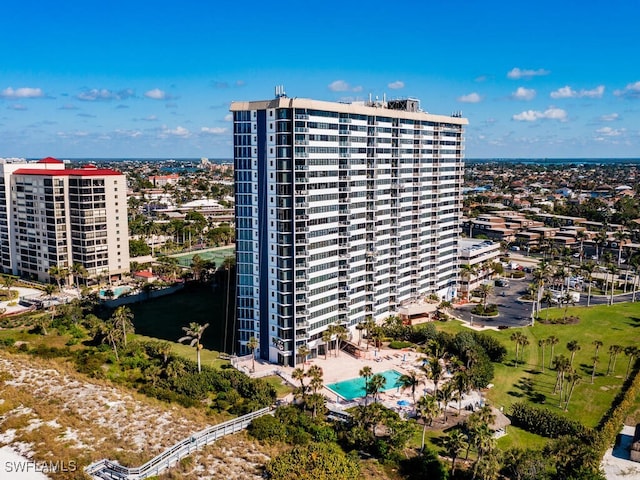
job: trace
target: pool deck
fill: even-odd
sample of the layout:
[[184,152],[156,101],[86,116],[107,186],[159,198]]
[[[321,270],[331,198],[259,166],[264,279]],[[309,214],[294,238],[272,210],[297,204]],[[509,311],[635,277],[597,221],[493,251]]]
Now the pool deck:
[[[363,358],[356,358],[341,350],[337,357],[334,350],[326,357],[322,356],[310,360],[304,364],[305,371],[312,365],[317,365],[323,369],[323,380],[325,385],[359,377],[360,370],[365,366],[369,366],[374,374],[383,372],[387,370],[394,370],[402,374],[407,374],[412,371],[421,372],[419,366],[425,356],[412,351],[398,350],[382,348],[376,350],[371,346]],[[413,400],[410,389],[393,388],[379,394],[379,402],[401,414],[406,415],[413,411]],[[343,409],[360,404],[364,404],[364,398],[349,401],[338,396],[335,392],[324,387],[321,392],[328,400],[333,408]],[[434,384],[420,373],[421,384],[416,388],[416,400],[426,391],[433,392]],[[280,376],[286,379],[292,385],[299,387],[299,383],[291,378],[293,368],[277,366]],[[274,365],[261,361],[256,361],[256,376],[261,376],[261,372],[274,371]],[[468,394],[462,404],[475,403],[481,397]],[[243,371],[249,371],[252,360],[248,360],[238,367]],[[445,374],[439,384],[440,386],[451,377]],[[457,409],[457,402],[450,402],[449,409]],[[405,407],[397,404],[402,400],[409,402]]]

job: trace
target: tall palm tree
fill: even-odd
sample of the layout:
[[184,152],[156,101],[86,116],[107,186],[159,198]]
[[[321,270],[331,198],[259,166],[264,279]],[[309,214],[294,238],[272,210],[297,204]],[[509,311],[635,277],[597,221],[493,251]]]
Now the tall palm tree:
[[571,341],[567,343],[567,348],[571,353],[569,365],[571,368],[572,366],[576,352],[580,350],[581,348],[577,340],[571,340]]
[[470,379],[469,375],[466,370],[459,370],[454,373],[453,379],[452,377],[451,381],[456,388],[456,394],[458,402],[458,416],[461,412],[461,404],[462,396],[468,392],[470,388]]
[[551,368],[553,363],[555,345],[559,344],[559,340],[556,336],[552,335],[547,340],[551,348],[550,359],[550,363],[549,368]]
[[443,370],[438,358],[434,357],[430,357],[427,364],[423,364],[421,368],[424,372],[426,377],[434,382],[434,396],[437,396],[438,386],[443,374]]
[[449,432],[443,440],[443,446],[445,450],[452,460],[451,472],[451,476],[454,477],[455,471],[455,462],[459,455],[466,447],[465,435],[461,431],[456,429]]
[[524,363],[523,355],[524,355],[524,348],[530,344],[529,338],[525,335],[523,334],[520,338],[520,347],[521,345],[520,354],[520,360]]
[[307,387],[304,383],[305,375],[306,377],[304,370],[300,368],[295,368],[291,374],[292,378],[300,382],[300,386],[298,390],[302,398],[303,402],[306,400],[306,393]]
[[509,339],[515,343],[516,352],[515,350],[515,358],[514,367],[517,367],[518,363],[518,359],[519,349],[521,342],[522,333],[518,331],[513,333],[512,333]]
[[624,348],[624,352],[629,358],[628,364],[625,376],[625,378],[628,378],[634,359],[637,357],[640,352],[640,349],[636,346],[628,346]]
[[621,263],[622,257],[622,249],[624,241],[629,237],[628,232],[621,230],[617,230],[613,235],[616,240],[618,244],[618,254],[617,265],[619,269]]
[[373,375],[373,372],[370,366],[364,366],[359,372],[359,376],[365,379],[365,408],[368,402],[368,397],[369,391],[368,384],[370,379]]
[[556,370],[556,382],[553,390],[553,394],[560,393],[561,398],[564,379],[565,375],[569,368],[569,360],[562,354],[555,357],[553,362]]
[[250,337],[246,345],[247,349],[251,352],[252,358],[252,371],[256,372],[255,371],[255,353],[257,349],[259,346],[259,342],[257,338],[252,336],[253,337]]
[[617,357],[623,350],[623,347],[619,345],[611,345],[609,348],[609,352],[610,356],[609,363],[607,370],[607,376],[615,372],[615,369]]
[[306,360],[307,362],[307,357],[310,353],[310,351],[307,345],[302,345],[298,348],[297,352],[297,356],[302,360],[298,360],[302,363],[302,367],[303,371],[304,371]]
[[377,403],[379,394],[385,386],[386,380],[384,376],[380,374],[374,374],[370,379],[368,383],[368,391],[373,397],[375,402]]
[[488,283],[484,283],[480,285],[479,289],[481,294],[483,307],[483,311],[487,312],[486,311],[487,306],[488,298],[493,292],[494,291],[494,287]]
[[332,325],[329,325],[321,334],[321,338],[324,343],[325,361],[327,358],[329,349],[332,336],[333,335],[332,330]]
[[549,314],[551,307],[552,302],[555,301],[555,297],[553,293],[549,290],[545,290],[542,295],[542,296],[541,300],[547,303],[546,318],[547,322],[548,320]]
[[203,347],[201,343],[201,339],[205,329],[209,326],[209,322],[203,325],[201,325],[195,322],[191,322],[188,327],[181,327],[185,334],[186,335],[178,339],[178,342],[189,342],[189,345],[196,348],[197,358],[197,362],[198,372],[201,372],[201,359],[200,352]]
[[66,268],[61,267],[54,265],[49,268],[48,273],[50,277],[54,278],[58,287],[61,292],[62,289],[62,280],[69,274]]
[[432,425],[434,419],[439,415],[440,409],[438,402],[434,396],[430,395],[425,395],[419,399],[417,406],[417,412],[423,422],[423,428],[421,444],[421,451],[424,450],[425,443],[426,429],[428,425]]
[[587,307],[591,306],[590,305],[591,297],[591,291],[593,278],[593,274],[595,270],[595,264],[592,262],[588,262],[581,265],[581,269],[585,276],[585,280],[588,282],[588,286]]
[[447,413],[448,405],[451,401],[454,395],[455,391],[455,385],[451,382],[445,383],[436,396],[437,400],[442,402],[442,405],[444,417],[444,424],[447,420]]
[[593,385],[596,372],[597,363],[599,358],[598,357],[598,353],[601,346],[602,348],[603,342],[599,340],[596,340],[592,342],[595,347],[595,352],[593,358],[593,365],[591,379],[591,385],[592,383]]
[[122,330],[112,321],[106,321],[103,327],[105,329],[103,330],[104,336],[102,342],[107,342],[113,349],[117,362],[119,362],[118,346],[121,340],[122,334]]
[[611,273],[612,278],[611,282],[610,299],[609,304],[612,305],[614,304],[614,292],[616,280],[617,275],[619,271],[619,269],[616,265],[612,264],[610,264],[608,268],[608,272]]
[[80,263],[75,262],[77,263],[73,263],[71,270],[72,275],[74,280],[74,282],[79,288],[80,281],[79,283],[79,279],[86,279],[88,274],[88,272],[86,268]]
[[122,338],[125,349],[127,345],[127,333],[133,333],[134,329],[133,321],[133,314],[130,308],[124,305],[116,308],[111,318],[116,327],[122,329]]
[[539,340],[538,341],[538,345],[541,349],[541,372],[544,373],[545,365],[545,353],[546,347],[548,344],[548,339],[541,339]]
[[398,380],[403,390],[411,389],[412,396],[414,407],[415,408],[416,401],[415,394],[417,386],[420,384],[420,379],[417,375],[415,371],[411,371],[407,374],[404,374],[400,376]]
[[564,411],[568,411],[568,406],[572,396],[576,384],[580,382],[581,376],[574,371],[571,371],[567,377],[567,381],[570,385],[568,393],[566,396],[565,406],[564,407]]

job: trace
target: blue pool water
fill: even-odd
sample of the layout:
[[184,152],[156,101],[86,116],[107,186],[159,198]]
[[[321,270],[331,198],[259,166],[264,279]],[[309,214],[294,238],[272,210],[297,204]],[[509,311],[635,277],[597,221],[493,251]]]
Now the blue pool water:
[[[360,377],[326,385],[326,387],[341,397],[349,401],[366,396],[365,395],[365,378]],[[387,391],[401,386],[398,380],[401,376],[401,374],[394,370],[388,370],[380,373],[385,379],[386,381],[384,388],[380,391]]]
[[[112,290],[114,294],[113,298],[117,298],[121,296],[123,294],[128,292],[132,289],[131,288],[127,286],[119,286],[112,289]],[[105,292],[107,291],[106,289],[102,289],[99,293],[100,297],[106,298],[105,297]]]

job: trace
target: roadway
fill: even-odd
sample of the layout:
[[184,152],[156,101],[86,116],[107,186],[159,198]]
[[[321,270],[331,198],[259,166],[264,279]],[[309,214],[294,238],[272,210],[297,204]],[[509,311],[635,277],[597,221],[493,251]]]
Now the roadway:
[[[495,317],[482,317],[472,314],[471,309],[476,305],[471,303],[455,307],[452,313],[455,317],[476,326],[499,327],[523,327],[531,324],[533,302],[519,299],[527,293],[528,285],[533,281],[532,274],[527,274],[523,279],[508,279],[509,287],[494,287],[494,293],[489,297],[488,302],[497,304],[499,315]],[[600,305],[609,303],[609,297],[602,295],[592,295],[590,305]],[[614,303],[628,302],[632,301],[633,293],[614,295]],[[587,306],[587,293],[586,289],[580,295],[580,299],[575,306]],[[640,293],[636,293],[636,300],[640,302]],[[512,260],[521,263],[518,259],[512,258]],[[542,304],[543,310],[547,304]],[[521,262],[528,267],[527,263]]]

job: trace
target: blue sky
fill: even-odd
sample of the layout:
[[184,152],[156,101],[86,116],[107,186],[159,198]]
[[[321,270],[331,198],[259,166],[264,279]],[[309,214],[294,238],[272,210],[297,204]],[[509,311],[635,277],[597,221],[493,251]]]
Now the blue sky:
[[17,1],[3,6],[0,36],[0,157],[193,157],[230,158],[232,142],[228,108],[232,100],[272,99],[275,85],[284,85],[289,96],[330,100],[363,100],[369,96],[418,97],[425,111],[444,115],[460,110],[470,123],[466,133],[467,158],[542,157],[640,157],[640,29],[640,2],[615,0],[604,2],[431,1],[305,2],[283,0],[274,2],[132,1],[87,2]]

